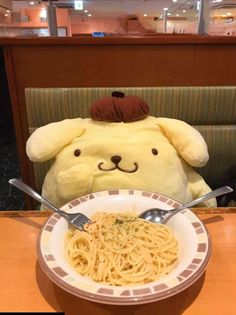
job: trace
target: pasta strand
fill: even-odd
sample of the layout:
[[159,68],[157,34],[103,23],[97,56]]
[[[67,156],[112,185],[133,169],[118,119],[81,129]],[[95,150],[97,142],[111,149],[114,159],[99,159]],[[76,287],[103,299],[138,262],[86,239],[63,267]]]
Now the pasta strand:
[[142,284],[156,280],[162,275],[168,274],[172,270],[177,259],[179,250],[177,241],[169,227],[165,225],[152,223],[139,218],[131,212],[123,213],[104,213],[100,212],[95,214],[92,218],[93,223],[87,226],[85,231],[81,231],[77,230],[72,227],[67,230],[65,237],[65,257],[69,264],[80,274],[87,276],[96,281],[115,286]]

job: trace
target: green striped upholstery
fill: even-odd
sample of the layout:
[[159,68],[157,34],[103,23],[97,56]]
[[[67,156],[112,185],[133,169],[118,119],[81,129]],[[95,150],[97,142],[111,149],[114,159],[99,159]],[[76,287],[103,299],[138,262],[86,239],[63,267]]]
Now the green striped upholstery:
[[127,95],[136,95],[146,100],[150,107],[150,114],[154,116],[160,116],[180,119],[192,124],[198,125],[221,124],[234,124],[236,119],[236,87],[152,87],[124,88],[121,87],[117,88],[27,88],[25,92],[26,97],[27,111],[29,126],[34,127],[38,127],[54,121],[58,121],[67,118],[84,117],[89,117],[89,109],[92,102],[103,96],[111,95],[111,92],[115,90],[121,90]]
[[[30,134],[36,128],[54,121],[59,121],[67,118],[84,117],[90,117],[90,106],[94,101],[103,96],[110,96],[113,90],[123,91],[127,95],[136,95],[146,100],[150,108],[150,115],[180,119],[196,127],[201,133],[207,142],[210,156],[210,160],[206,166],[198,170],[212,188],[217,187],[221,184],[221,179],[223,175],[230,167],[236,163],[236,87],[233,86],[229,87],[133,87],[99,88],[95,87],[91,88],[27,88],[25,91],[27,116],[29,129]],[[43,179],[51,162],[34,164],[36,184],[39,189],[42,185]]]

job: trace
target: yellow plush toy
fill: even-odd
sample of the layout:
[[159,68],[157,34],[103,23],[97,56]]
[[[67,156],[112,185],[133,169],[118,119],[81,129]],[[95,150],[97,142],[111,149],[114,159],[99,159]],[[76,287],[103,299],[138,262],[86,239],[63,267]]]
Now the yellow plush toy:
[[[45,178],[42,191],[43,196],[59,207],[73,199],[91,192],[121,188],[136,189],[155,192],[173,198],[181,203],[185,203],[206,193],[211,190],[202,177],[192,167],[200,167],[206,164],[208,160],[208,152],[206,143],[198,131],[185,122],[173,119],[149,116],[147,104],[139,98],[119,95],[114,93],[112,97],[101,99],[94,103],[91,110],[91,118],[85,118],[69,119],[52,123],[37,129],[28,140],[26,150],[31,161],[42,162],[54,158],[55,160]],[[216,206],[216,199],[204,202],[203,206],[211,207]]]

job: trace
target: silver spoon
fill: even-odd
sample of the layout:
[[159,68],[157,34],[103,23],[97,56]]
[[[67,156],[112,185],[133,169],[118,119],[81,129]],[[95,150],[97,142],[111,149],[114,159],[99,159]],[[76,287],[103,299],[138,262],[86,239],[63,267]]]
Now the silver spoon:
[[223,186],[196,199],[192,201],[177,208],[172,209],[168,210],[165,210],[157,208],[152,208],[147,210],[143,212],[138,216],[141,218],[150,221],[154,223],[166,223],[169,218],[181,211],[185,209],[193,206],[202,202],[213,198],[218,196],[232,192],[233,190],[231,187],[227,186]]

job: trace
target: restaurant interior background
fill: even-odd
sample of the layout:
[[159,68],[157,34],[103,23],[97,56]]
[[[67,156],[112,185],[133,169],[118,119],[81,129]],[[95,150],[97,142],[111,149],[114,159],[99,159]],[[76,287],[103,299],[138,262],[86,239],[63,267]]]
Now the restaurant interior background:
[[[159,36],[167,34],[178,35],[198,34],[199,28],[200,2],[196,0],[123,0],[119,1],[113,0],[95,0],[79,1],[67,0],[43,1],[0,0],[0,37],[4,38],[23,37],[30,38],[52,36],[48,18],[49,6],[54,8],[57,36],[84,37],[107,36],[114,37],[134,37]],[[8,182],[9,178],[22,176],[20,171],[11,104],[4,62],[3,51],[0,50],[0,166],[0,210],[24,209],[24,198],[22,193],[18,190],[9,186]],[[205,35],[236,36],[236,0],[205,0],[204,27]]]
[[[119,1],[113,0],[91,0],[83,1],[63,0],[47,1],[41,0],[37,1],[5,0],[0,0],[0,36],[49,36],[47,16],[47,8],[51,5],[56,7],[56,17],[58,32],[58,36],[118,36],[156,35],[164,33],[179,34],[197,33],[197,28],[199,9],[199,1],[195,0],[123,0]],[[207,34],[212,35],[236,35],[236,0],[207,0],[207,28]],[[166,17],[166,28],[164,26],[165,15]]]

